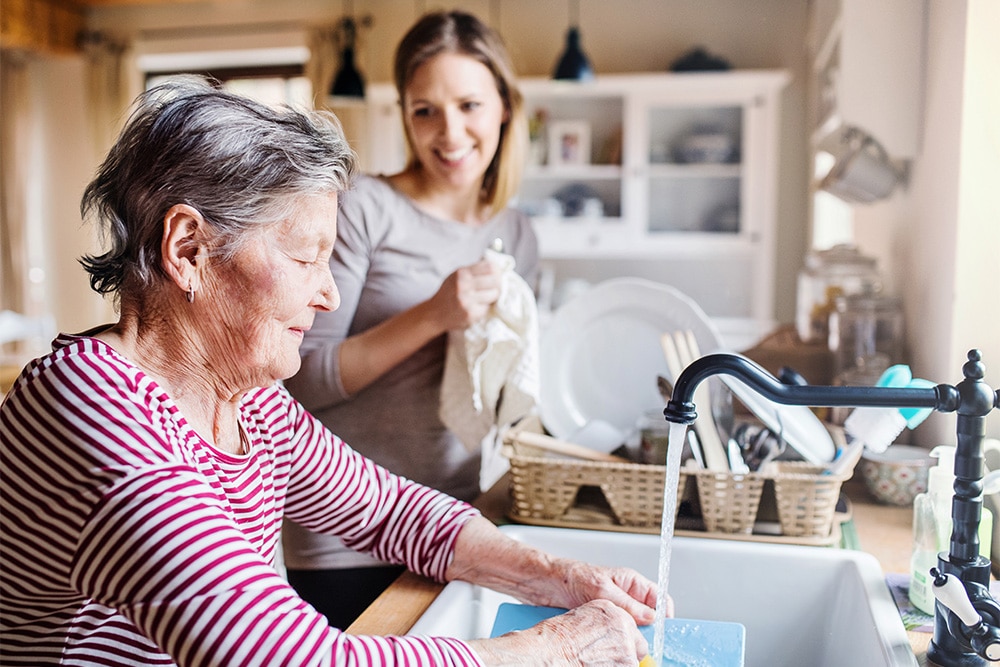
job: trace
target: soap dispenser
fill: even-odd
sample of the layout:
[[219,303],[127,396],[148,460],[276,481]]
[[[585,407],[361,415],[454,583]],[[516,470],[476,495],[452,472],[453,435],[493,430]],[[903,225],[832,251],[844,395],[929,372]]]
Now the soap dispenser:
[[[913,511],[913,550],[911,561],[909,599],[915,607],[930,615],[934,615],[935,601],[933,590],[933,578],[929,573],[930,569],[937,566],[938,553],[948,550],[952,527],[951,512],[955,478],[954,471],[955,446],[939,446],[931,450],[930,455],[938,459],[937,464],[928,470],[928,491],[915,496]],[[980,555],[989,559],[991,550],[993,515],[987,508],[983,507],[979,529]]]

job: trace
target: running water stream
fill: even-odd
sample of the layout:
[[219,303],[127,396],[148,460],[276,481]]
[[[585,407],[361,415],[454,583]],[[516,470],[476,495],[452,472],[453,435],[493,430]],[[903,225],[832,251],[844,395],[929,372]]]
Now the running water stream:
[[661,529],[661,542],[658,569],[658,591],[654,622],[654,643],[652,655],[655,665],[661,665],[663,657],[665,640],[665,623],[669,583],[669,575],[676,510],[682,449],[688,427],[684,424],[671,423],[669,427]]

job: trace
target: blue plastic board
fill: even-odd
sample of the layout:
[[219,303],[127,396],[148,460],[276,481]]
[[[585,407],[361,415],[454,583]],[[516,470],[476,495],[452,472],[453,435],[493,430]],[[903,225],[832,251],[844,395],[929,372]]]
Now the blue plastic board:
[[[671,618],[664,621],[665,643],[663,660],[660,667],[691,667],[695,666],[728,667],[740,667],[744,666],[745,642],[745,628],[741,623]],[[499,608],[490,637],[495,637],[509,632],[528,628],[543,620],[567,612],[562,608],[534,606],[514,603],[502,603]],[[654,626],[639,627],[652,650],[654,639]]]

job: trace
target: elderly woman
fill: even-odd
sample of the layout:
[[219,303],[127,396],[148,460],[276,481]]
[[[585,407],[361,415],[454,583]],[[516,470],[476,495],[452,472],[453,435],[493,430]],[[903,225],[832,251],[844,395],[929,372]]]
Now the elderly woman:
[[[0,408],[0,643],[4,665],[342,665],[401,664],[470,665],[532,662],[633,665],[647,650],[636,624],[652,621],[656,587],[634,571],[558,559],[510,540],[466,503],[392,474],[355,452],[302,408],[279,384],[299,368],[299,345],[317,313],[335,310],[340,299],[328,265],[336,235],[338,193],[349,187],[355,161],[334,119],[323,115],[270,108],[187,79],[147,91],[83,198],[83,214],[98,220],[111,248],[82,260],[95,291],[115,296],[121,314],[118,323],[55,339],[52,353],[27,365]],[[447,638],[351,636],[338,631],[299,597],[273,567],[283,515],[313,530],[339,535],[347,545],[441,581],[461,579],[494,588],[528,602],[572,608],[571,613],[503,637],[465,642]]]

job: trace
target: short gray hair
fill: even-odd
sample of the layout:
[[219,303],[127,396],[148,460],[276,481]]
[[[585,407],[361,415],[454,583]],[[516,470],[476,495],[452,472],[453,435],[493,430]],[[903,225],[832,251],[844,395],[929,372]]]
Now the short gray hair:
[[161,276],[160,255],[163,217],[172,206],[184,203],[198,210],[217,235],[212,252],[224,258],[232,257],[251,233],[283,219],[300,197],[341,192],[350,188],[358,163],[335,116],[329,112],[296,110],[285,106],[274,108],[216,88],[202,78],[189,76],[174,79],[140,94],[128,122],[81,198],[82,218],[94,217],[108,249],[103,254],[83,256],[80,261],[89,274],[91,287],[101,294],[113,293],[119,301],[123,291],[146,290]]

